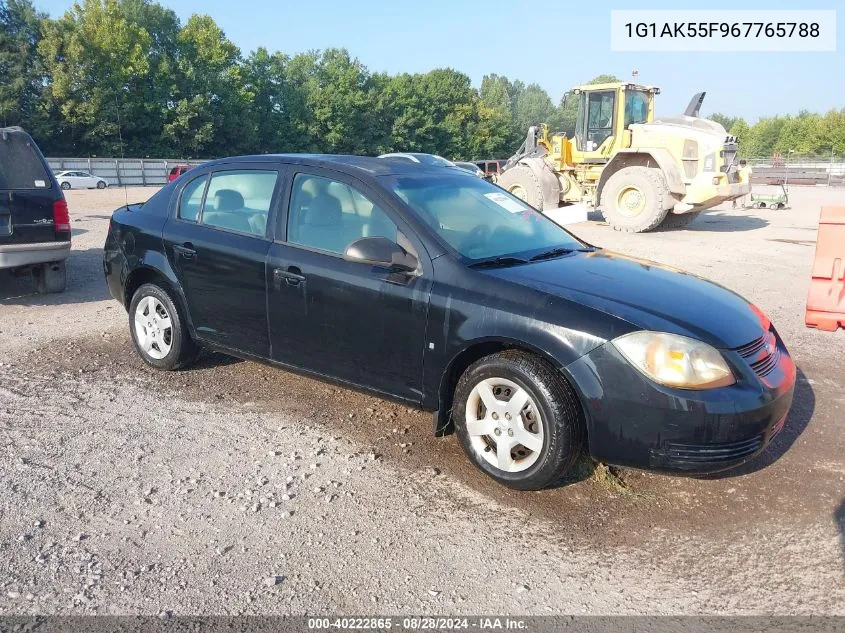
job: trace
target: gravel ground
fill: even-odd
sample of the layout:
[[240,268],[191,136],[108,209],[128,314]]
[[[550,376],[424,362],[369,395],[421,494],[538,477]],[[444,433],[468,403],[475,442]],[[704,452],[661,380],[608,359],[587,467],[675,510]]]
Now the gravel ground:
[[68,291],[60,295],[34,296],[31,280],[0,274],[0,556],[0,614],[265,614],[339,613],[686,614],[845,614],[845,454],[843,372],[845,332],[825,333],[805,328],[802,320],[821,204],[844,200],[842,190],[793,187],[793,210],[771,211],[718,209],[700,216],[687,230],[643,235],[618,235],[596,220],[571,227],[575,233],[595,244],[668,264],[714,279],[753,300],[773,318],[801,370],[795,406],[785,431],[764,455],[738,472],[699,480],[583,466],[568,485],[538,493],[519,493],[499,487],[469,466],[454,437],[432,438],[430,415],[250,362],[209,353],[191,370],[163,375],[145,367],[132,349],[124,310],[108,296],[102,277],[101,249],[111,210],[124,202],[145,200],[154,189],[68,192],[74,235]]

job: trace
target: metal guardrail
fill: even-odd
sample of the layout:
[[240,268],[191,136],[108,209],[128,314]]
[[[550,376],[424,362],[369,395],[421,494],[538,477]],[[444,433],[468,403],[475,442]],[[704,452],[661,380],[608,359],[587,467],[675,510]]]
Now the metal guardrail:
[[776,158],[771,156],[746,158],[752,169],[755,179],[762,177],[772,180],[782,180],[786,179],[794,184],[809,184],[839,186],[845,184],[845,159],[840,156],[831,155],[829,158],[797,156],[792,153],[789,157],[782,155]]
[[170,170],[177,165],[199,165],[206,161],[198,160],[107,158],[46,158],[47,162],[54,173],[69,170],[75,170],[84,171],[106,180],[110,186],[159,186],[167,184],[167,177]]

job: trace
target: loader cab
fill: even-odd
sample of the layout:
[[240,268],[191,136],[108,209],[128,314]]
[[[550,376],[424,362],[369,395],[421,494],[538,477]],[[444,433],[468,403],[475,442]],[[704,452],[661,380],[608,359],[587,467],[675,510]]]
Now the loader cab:
[[660,92],[658,88],[632,84],[611,83],[582,86],[573,89],[573,96],[578,99],[578,107],[572,156],[574,163],[606,163],[618,149],[631,146],[630,133],[628,129],[631,124],[649,122],[653,120],[653,110],[654,95]]

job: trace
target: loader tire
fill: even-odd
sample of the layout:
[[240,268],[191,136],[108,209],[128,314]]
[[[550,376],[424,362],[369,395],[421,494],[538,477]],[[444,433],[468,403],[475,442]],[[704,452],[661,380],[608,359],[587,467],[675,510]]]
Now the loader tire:
[[671,201],[668,186],[662,172],[657,169],[639,166],[631,166],[619,170],[608,179],[601,193],[601,211],[608,224],[615,230],[631,233],[638,233],[650,231],[658,227],[666,218]]
[[700,215],[701,211],[696,211],[680,214],[668,213],[664,220],[657,228],[659,231],[685,228],[687,226],[691,223]]
[[496,184],[518,198],[522,200],[539,211],[543,210],[544,199],[540,182],[537,176],[530,167],[519,164],[505,171],[498,176]]

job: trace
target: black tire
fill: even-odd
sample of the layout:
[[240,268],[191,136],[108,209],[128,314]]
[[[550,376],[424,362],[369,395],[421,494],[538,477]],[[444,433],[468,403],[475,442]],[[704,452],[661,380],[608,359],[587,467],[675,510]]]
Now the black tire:
[[[658,227],[666,217],[672,202],[668,186],[662,172],[658,169],[639,166],[632,166],[621,169],[610,176],[602,189],[600,205],[602,214],[610,226],[615,230],[632,233],[638,233],[650,231]],[[619,205],[618,198],[627,186],[636,188],[644,199],[643,208],[633,215],[624,211]]]
[[[139,287],[134,294],[130,305],[129,314],[130,333],[137,352],[148,365],[157,369],[167,371],[180,369],[191,365],[198,357],[200,349],[191,338],[188,332],[184,315],[167,290],[153,283],[148,283]],[[142,348],[136,332],[135,321],[136,311],[140,302],[150,296],[155,298],[162,304],[171,320],[170,351],[162,358],[153,358]]]
[[[538,356],[518,351],[505,351],[482,358],[469,367],[460,378],[455,390],[452,414],[459,440],[466,454],[477,467],[503,485],[519,490],[539,490],[558,482],[575,463],[581,452],[585,434],[583,414],[576,394],[560,373]],[[540,414],[544,438],[540,455],[532,465],[520,472],[507,472],[489,463],[474,448],[465,423],[467,402],[475,386],[487,378],[505,378],[527,391]]]
[[701,211],[695,211],[681,214],[668,213],[663,221],[656,230],[668,230],[684,228],[690,224],[700,215]]
[[496,183],[498,186],[515,195],[531,206],[538,210],[543,211],[544,199],[540,182],[538,178],[531,168],[525,165],[518,164],[505,171],[497,178]]
[[63,190],[70,190],[71,188],[71,184],[68,182],[62,182],[61,185],[60,185]]
[[58,261],[41,264],[33,269],[33,275],[36,285],[36,290],[39,294],[56,293],[61,293],[66,289],[67,281],[66,261]]
[[106,187],[106,183],[103,181],[98,181],[97,185],[96,186],[97,189],[105,189]]

